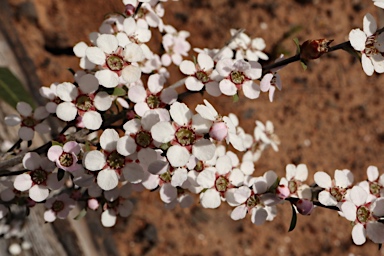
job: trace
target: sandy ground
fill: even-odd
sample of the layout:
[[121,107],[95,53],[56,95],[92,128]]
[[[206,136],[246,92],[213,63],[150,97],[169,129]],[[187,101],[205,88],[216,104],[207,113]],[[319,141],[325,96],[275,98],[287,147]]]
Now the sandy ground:
[[[356,180],[366,179],[366,168],[370,165],[376,165],[383,171],[384,139],[384,123],[380,117],[384,110],[382,101],[384,76],[367,77],[362,70],[360,63],[345,52],[337,51],[311,63],[305,73],[298,62],[287,66],[280,73],[283,80],[283,91],[277,92],[274,103],[270,103],[266,94],[252,101],[242,97],[238,103],[232,103],[231,98],[209,99],[224,115],[233,112],[239,115],[241,125],[251,134],[256,119],[263,121],[271,120],[281,141],[278,153],[268,149],[256,164],[256,175],[262,175],[265,171],[274,170],[282,176],[287,163],[306,163],[310,172],[309,182],[313,182],[313,173],[321,170],[333,175],[334,169],[350,169],[355,175]],[[377,246],[370,242],[361,247],[353,245],[351,238],[351,226],[345,219],[338,217],[337,213],[318,208],[310,217],[300,216],[295,231],[288,233],[291,210],[289,204],[280,205],[276,220],[259,227],[253,225],[248,218],[242,221],[232,221],[229,216],[230,208],[224,205],[217,210],[202,209],[198,202],[190,209],[165,210],[159,198],[158,192],[134,194],[135,210],[129,218],[120,220],[114,229],[114,234],[122,255],[303,255],[384,255],[384,251],[379,252]],[[267,44],[266,52],[272,61],[281,53],[291,56],[296,52],[292,38],[296,37],[301,41],[322,38],[334,39],[336,44],[346,41],[350,30],[362,26],[363,15],[369,12],[383,25],[383,11],[374,7],[371,0],[353,0],[349,1],[335,0],[236,0],[181,0],[177,2],[166,3],[166,23],[191,32],[190,42],[195,47],[220,48],[229,38],[229,28],[245,28],[250,37],[263,37]],[[73,81],[67,68],[78,69],[78,59],[72,55],[71,47],[79,41],[86,41],[89,33],[98,29],[104,14],[114,11],[121,11],[123,6],[119,0],[67,1],[36,0],[32,1],[10,0],[15,16],[16,28],[30,56],[35,63],[42,85],[49,85],[53,82]],[[186,100],[193,105],[201,102],[202,98],[198,96]],[[181,75],[176,73],[172,79],[176,81]],[[293,31],[286,39],[283,35]]]

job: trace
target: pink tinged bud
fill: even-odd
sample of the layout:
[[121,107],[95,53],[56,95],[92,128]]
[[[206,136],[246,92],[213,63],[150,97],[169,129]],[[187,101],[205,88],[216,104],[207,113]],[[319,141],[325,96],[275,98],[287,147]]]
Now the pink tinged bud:
[[315,59],[319,58],[322,54],[326,53],[329,51],[330,45],[333,41],[334,40],[322,39],[319,39],[315,40],[308,40],[303,43],[300,47],[300,58],[303,60],[308,60]]
[[228,133],[228,129],[224,122],[217,122],[219,123],[214,123],[211,128],[209,133],[210,137],[214,139],[214,140],[221,141],[225,139],[227,137]]
[[135,12],[136,8],[132,5],[131,4],[127,4],[125,7],[125,14],[128,16],[132,16]]
[[280,199],[284,199],[290,196],[290,191],[288,187],[284,185],[279,185],[276,189],[276,194]]
[[98,200],[91,198],[93,199],[89,199],[87,203],[88,203],[88,207],[93,210],[95,210],[99,207],[99,203]]
[[313,212],[312,211],[314,208],[313,202],[307,199],[299,199],[295,204],[299,213],[303,215],[309,215]]

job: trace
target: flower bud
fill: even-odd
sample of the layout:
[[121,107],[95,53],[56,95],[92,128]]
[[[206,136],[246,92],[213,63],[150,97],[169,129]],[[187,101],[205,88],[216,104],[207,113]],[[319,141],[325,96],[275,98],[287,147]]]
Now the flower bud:
[[225,123],[223,122],[219,122],[213,124],[209,133],[210,137],[218,141],[222,141],[223,140],[227,137],[228,133],[228,129]]
[[300,47],[300,58],[303,60],[308,60],[315,59],[319,58],[322,54],[327,53],[330,47],[329,45],[333,42],[333,40],[323,39],[319,39],[315,40],[308,40],[303,43]]
[[311,214],[314,207],[313,202],[307,199],[299,199],[295,204],[299,213],[303,215],[309,215]]
[[280,199],[284,199],[290,196],[290,191],[288,187],[284,185],[279,185],[276,189],[276,194]]

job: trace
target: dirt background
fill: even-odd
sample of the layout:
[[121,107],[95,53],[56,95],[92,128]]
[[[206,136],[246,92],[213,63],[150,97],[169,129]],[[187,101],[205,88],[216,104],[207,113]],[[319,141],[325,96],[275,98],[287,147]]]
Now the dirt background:
[[[268,149],[256,165],[256,175],[262,175],[265,171],[274,170],[282,176],[288,163],[307,163],[310,173],[309,183],[313,181],[315,171],[325,171],[332,175],[335,169],[350,169],[358,180],[366,179],[366,167],[374,164],[384,171],[384,123],[381,117],[383,111],[384,77],[376,74],[369,78],[365,75],[358,60],[354,59],[345,52],[337,51],[311,63],[305,72],[297,62],[288,66],[280,72],[283,82],[283,90],[276,93],[274,102],[270,103],[266,94],[253,101],[242,97],[238,103],[232,103],[231,98],[209,99],[222,114],[233,112],[239,115],[241,124],[247,132],[252,133],[255,120],[271,120],[281,141],[278,154]],[[276,220],[259,227],[253,225],[249,218],[236,222],[230,219],[229,214],[231,209],[224,204],[217,210],[207,210],[199,206],[198,199],[191,209],[164,210],[157,191],[133,195],[136,207],[130,218],[119,220],[113,231],[121,255],[218,255],[384,255],[384,250],[379,251],[375,244],[368,242],[363,246],[355,246],[351,239],[351,225],[334,212],[318,208],[310,217],[299,216],[297,227],[293,232],[288,233],[291,211],[289,204],[280,205]],[[245,28],[250,37],[263,37],[268,45],[265,51],[272,61],[282,52],[290,56],[295,54],[295,46],[291,38],[297,37],[301,43],[308,39],[326,38],[335,40],[334,45],[347,40],[350,29],[361,27],[364,14],[368,12],[375,16],[380,25],[384,26],[382,10],[375,7],[371,0],[236,0],[181,0],[166,3],[165,23],[192,33],[189,39],[193,47],[220,48],[229,38],[229,28]],[[72,54],[72,46],[81,41],[86,41],[89,33],[97,30],[106,13],[124,10],[120,0],[69,0],[63,1],[33,0],[8,0],[11,6],[13,20],[19,39],[36,67],[41,84],[47,86],[54,82],[73,81],[67,68],[78,69],[78,59]],[[200,103],[202,98],[198,96],[187,100],[193,104]],[[284,39],[284,35],[293,30],[297,31]],[[181,76],[175,74],[173,82]],[[261,24],[266,24],[267,28],[262,29]]]

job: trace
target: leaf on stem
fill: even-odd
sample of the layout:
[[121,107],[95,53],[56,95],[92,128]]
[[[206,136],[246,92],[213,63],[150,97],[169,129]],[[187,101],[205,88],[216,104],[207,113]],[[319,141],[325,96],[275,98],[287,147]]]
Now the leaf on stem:
[[292,210],[292,217],[290,225],[288,232],[293,231],[296,225],[297,221],[297,214],[295,209],[293,205],[294,204],[291,204]]
[[86,209],[82,209],[79,214],[75,217],[74,216],[74,220],[79,220],[84,217],[87,213]]
[[294,38],[293,40],[296,46],[296,54],[300,54],[301,48],[300,49],[300,44],[298,38]]
[[32,106],[35,105],[30,93],[26,91],[21,82],[8,68],[4,67],[0,67],[0,98],[15,109],[18,102],[23,101],[28,103]]
[[127,93],[123,88],[119,87],[115,87],[113,93],[114,96],[125,96]]

